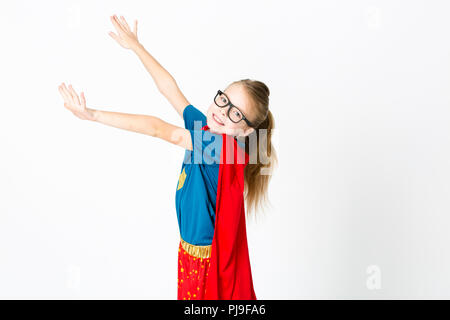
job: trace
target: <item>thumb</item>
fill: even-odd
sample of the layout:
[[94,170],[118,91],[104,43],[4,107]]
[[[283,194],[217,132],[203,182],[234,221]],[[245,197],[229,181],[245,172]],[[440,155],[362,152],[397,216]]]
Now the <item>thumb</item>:
[[84,93],[85,92],[81,92],[80,97],[81,95],[81,102],[83,107],[86,107],[86,99]]
[[118,41],[118,37],[116,36],[117,35],[112,32],[107,33],[115,40]]

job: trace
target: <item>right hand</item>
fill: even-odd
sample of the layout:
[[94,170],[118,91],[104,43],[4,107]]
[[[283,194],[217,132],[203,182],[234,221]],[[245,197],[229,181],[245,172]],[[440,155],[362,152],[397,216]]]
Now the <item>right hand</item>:
[[108,33],[111,37],[119,43],[123,48],[128,49],[132,49],[139,45],[137,34],[137,20],[135,20],[134,27],[134,31],[131,31],[124,17],[122,15],[120,19],[115,15],[110,17],[110,18],[118,34],[118,35],[112,32]]
[[68,89],[63,82],[58,88],[60,93],[63,97],[65,102],[64,101],[64,106],[74,114],[74,115],[83,120],[95,120],[94,110],[90,109],[86,107],[86,100],[83,92],[81,92],[81,101],[71,84]]

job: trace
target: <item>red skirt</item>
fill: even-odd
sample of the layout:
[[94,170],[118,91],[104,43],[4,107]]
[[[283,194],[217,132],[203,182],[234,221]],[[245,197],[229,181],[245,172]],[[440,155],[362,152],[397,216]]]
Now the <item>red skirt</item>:
[[181,239],[180,242],[178,252],[178,289],[177,300],[200,300],[204,299],[206,282],[210,265],[210,252],[211,246],[196,246],[188,243]]

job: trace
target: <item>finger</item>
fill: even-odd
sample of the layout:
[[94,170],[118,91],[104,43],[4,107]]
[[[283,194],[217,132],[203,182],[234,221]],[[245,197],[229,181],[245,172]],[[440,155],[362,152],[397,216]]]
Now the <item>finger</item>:
[[66,95],[62,86],[62,84],[58,86],[58,90],[61,95],[63,98],[66,103],[67,96],[66,98]]
[[125,26],[115,14],[114,16],[115,20],[121,28],[121,32],[122,30],[123,32],[127,30]]
[[75,97],[72,91],[71,86],[70,84],[67,88],[65,85],[66,92],[67,91],[70,96],[71,100],[75,105],[76,102]]
[[63,97],[64,101],[64,105],[70,105],[71,103],[71,99],[68,95],[64,90],[62,87],[60,90],[60,92]]
[[121,34],[119,33],[123,32],[121,24],[118,22],[115,16],[111,16],[111,20],[118,34]]
[[62,85],[62,87],[63,89],[66,94],[69,98],[70,102],[73,99],[72,94],[65,84],[64,82]]
[[119,37],[115,34],[112,32],[107,33],[115,40],[118,42],[119,42]]
[[137,37],[137,20],[135,20],[134,27],[134,33]]
[[128,31],[129,30],[130,30],[129,26],[124,17],[122,16],[121,15],[120,19],[122,23]]
[[67,93],[69,97],[69,101],[71,104],[75,104],[76,102],[75,103],[75,98],[73,94],[70,89],[70,84],[67,88],[65,84],[63,84],[65,92]]
[[70,93],[65,86],[64,82],[60,87],[60,91],[64,98],[66,103],[71,104],[72,102],[72,97]]
[[78,94],[77,94],[72,86],[73,85],[69,85],[69,87],[71,91],[75,101],[79,106],[81,104],[79,99]]
[[80,97],[81,95],[81,99],[82,107],[85,108],[86,108],[86,100],[84,94],[84,92],[81,92]]

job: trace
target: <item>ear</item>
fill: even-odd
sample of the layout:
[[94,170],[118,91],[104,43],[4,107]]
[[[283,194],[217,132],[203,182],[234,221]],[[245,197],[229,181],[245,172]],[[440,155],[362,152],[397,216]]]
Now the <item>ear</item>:
[[254,131],[254,128],[250,127],[244,131],[244,136],[248,136],[250,134]]

